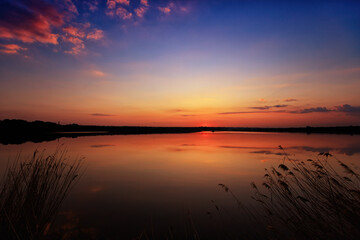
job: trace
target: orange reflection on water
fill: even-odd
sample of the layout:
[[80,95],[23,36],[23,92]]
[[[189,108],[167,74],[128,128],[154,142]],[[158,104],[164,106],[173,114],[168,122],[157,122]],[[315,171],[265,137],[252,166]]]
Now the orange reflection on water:
[[[283,161],[283,152],[277,147],[281,144],[292,158],[305,159],[315,157],[318,152],[329,151],[341,159],[348,162],[355,162],[360,152],[360,136],[274,133],[261,133],[205,132],[203,133],[99,136],[70,138],[63,138],[58,141],[39,143],[28,143],[20,145],[0,145],[0,159],[7,159],[20,151],[24,154],[30,154],[36,149],[45,149],[49,152],[54,151],[59,145],[64,144],[69,150],[70,157],[84,156],[85,173],[63,206],[63,210],[74,212],[81,219],[86,219],[89,228],[101,229],[106,225],[107,229],[117,230],[120,223],[125,228],[129,235],[134,236],[141,230],[137,228],[150,219],[158,221],[165,225],[182,218],[184,209],[191,209],[193,214],[201,220],[205,213],[212,208],[211,199],[225,206],[233,206],[233,202],[217,185],[221,183],[228,185],[239,197],[244,202],[250,201],[251,190],[248,184],[253,181],[261,182],[265,167],[276,166]],[[0,163],[3,170],[6,162],[5,160]]]

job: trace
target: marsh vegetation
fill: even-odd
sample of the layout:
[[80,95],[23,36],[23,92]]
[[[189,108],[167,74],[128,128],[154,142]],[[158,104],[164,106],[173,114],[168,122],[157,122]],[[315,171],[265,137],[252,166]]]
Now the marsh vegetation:
[[[283,162],[276,167],[265,169],[264,181],[259,186],[252,181],[251,186],[254,190],[252,198],[256,204],[252,206],[244,206],[227,186],[223,184],[218,184],[234,198],[243,214],[247,215],[249,220],[247,225],[252,224],[257,226],[257,230],[250,231],[251,236],[244,239],[253,238],[257,233],[261,238],[274,239],[360,239],[360,177],[356,166],[349,166],[327,152],[322,152],[314,159],[308,159],[304,161],[291,158],[280,145],[279,147],[284,157]],[[248,226],[248,231],[254,228]]]
[[61,205],[68,194],[78,180],[81,169],[81,159],[70,160],[65,150],[58,149],[54,153],[47,155],[45,151],[35,151],[31,157],[24,158],[19,154],[13,163],[9,163],[0,185],[0,233],[1,239],[19,239],[23,240],[30,239],[44,239],[50,230]]

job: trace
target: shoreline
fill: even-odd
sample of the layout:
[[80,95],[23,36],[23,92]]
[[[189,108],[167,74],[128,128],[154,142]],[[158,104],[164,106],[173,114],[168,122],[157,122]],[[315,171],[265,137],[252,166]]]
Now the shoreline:
[[207,132],[257,132],[292,133],[317,134],[335,134],[358,135],[360,134],[360,126],[348,126],[326,127],[316,127],[270,128],[231,127],[150,127],[128,126],[107,126],[85,125],[70,124],[68,125],[62,125],[50,122],[46,122],[38,121],[30,122],[22,120],[0,120],[0,144],[21,144],[27,142],[35,142],[52,141],[64,137],[76,138],[83,136],[112,135],[131,135],[154,134],[177,134],[184,133]]

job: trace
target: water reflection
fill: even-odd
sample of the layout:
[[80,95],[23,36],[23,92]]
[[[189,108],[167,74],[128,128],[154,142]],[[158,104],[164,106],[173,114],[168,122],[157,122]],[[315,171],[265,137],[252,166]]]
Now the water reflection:
[[[80,226],[99,236],[110,239],[120,236],[125,239],[131,239],[155,225],[158,231],[168,231],[169,224],[179,233],[187,221],[189,209],[197,230],[212,234],[209,228],[209,217],[206,213],[215,208],[211,200],[223,208],[231,210],[234,206],[234,201],[216,187],[220,182],[230,186],[243,203],[251,202],[250,195],[252,191],[249,186],[250,181],[261,181],[264,168],[280,164],[284,156],[277,148],[278,144],[284,146],[292,157],[304,159],[316,156],[319,151],[330,151],[345,162],[355,162],[360,152],[360,136],[275,133],[256,134],[246,133],[193,133],[191,134],[170,134],[80,137],[75,139],[61,138],[59,142],[68,146],[74,156],[85,156],[86,174],[62,206],[62,212],[67,213],[71,212],[78,220]],[[59,143],[54,141],[45,143],[27,143],[20,145],[0,145],[0,157],[5,160],[0,163],[0,168],[4,170],[6,159],[20,151],[27,154],[37,148],[45,148],[49,151],[55,150]],[[58,224],[63,225],[70,221],[66,214],[58,217]]]

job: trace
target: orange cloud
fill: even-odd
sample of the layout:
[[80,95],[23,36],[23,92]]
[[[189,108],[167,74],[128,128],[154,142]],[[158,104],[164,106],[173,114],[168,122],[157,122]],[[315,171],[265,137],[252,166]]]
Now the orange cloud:
[[263,98],[261,98],[257,101],[262,102],[267,102],[267,100]]
[[299,101],[296,99],[292,98],[288,98],[283,100],[285,102],[290,102]]
[[102,30],[98,29],[94,29],[93,31],[88,34],[86,38],[89,39],[94,40],[98,40],[103,38],[104,36],[104,32]]
[[21,50],[24,51],[28,49],[26,48],[24,48],[16,44],[0,44],[0,52],[3,53],[10,54],[14,54],[19,53],[17,52]]

